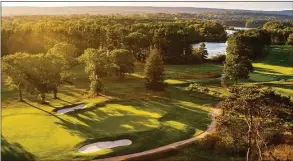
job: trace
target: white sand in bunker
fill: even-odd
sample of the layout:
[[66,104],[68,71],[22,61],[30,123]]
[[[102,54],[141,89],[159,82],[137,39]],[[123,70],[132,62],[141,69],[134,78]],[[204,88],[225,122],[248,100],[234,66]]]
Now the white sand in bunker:
[[99,151],[104,149],[108,149],[121,146],[127,146],[132,144],[132,141],[127,139],[122,139],[124,140],[110,141],[98,142],[87,145],[82,147],[78,149],[78,152],[83,153],[90,153]]
[[79,109],[82,109],[86,107],[86,105],[85,104],[81,104],[73,107],[70,107],[58,110],[57,113],[60,114],[64,114],[69,112],[72,111]]

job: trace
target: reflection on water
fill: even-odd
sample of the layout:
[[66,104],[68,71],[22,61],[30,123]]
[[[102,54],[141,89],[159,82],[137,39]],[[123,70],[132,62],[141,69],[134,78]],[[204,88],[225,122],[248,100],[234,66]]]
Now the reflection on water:
[[[208,53],[208,57],[216,56],[217,55],[222,54],[226,54],[227,41],[226,43],[210,42],[205,42]],[[234,27],[234,30],[226,30],[228,36],[234,33],[238,30],[249,30],[254,28],[238,27]],[[195,43],[197,44],[192,44],[193,49],[194,48],[198,48],[199,47],[201,43]]]
[[248,30],[253,29],[255,28],[242,27],[234,27],[235,30]]
[[234,30],[228,30],[230,29],[225,30],[228,36],[234,33],[238,30],[247,30],[254,29],[254,28],[240,27],[234,27]]
[[[206,47],[208,52],[208,57],[210,57],[220,54],[225,54],[226,52],[226,43],[222,43],[210,42],[205,42]],[[196,43],[198,44],[193,44],[192,46],[193,48],[197,48],[199,47],[201,43]]]

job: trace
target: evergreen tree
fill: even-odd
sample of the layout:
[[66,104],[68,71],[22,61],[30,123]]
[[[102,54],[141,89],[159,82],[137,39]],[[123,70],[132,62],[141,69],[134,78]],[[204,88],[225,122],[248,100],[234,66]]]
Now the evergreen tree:
[[163,61],[157,49],[153,49],[150,54],[146,61],[145,69],[144,74],[145,72],[145,84],[146,88],[156,90],[164,90],[164,70]]
[[203,60],[207,58],[208,54],[205,43],[201,43],[201,44],[198,50],[198,53],[202,59]]
[[[228,39],[227,53],[226,58],[226,62],[224,66],[224,70],[223,70],[225,77],[230,79],[237,83],[239,79],[245,79],[249,78],[249,74],[253,71],[253,67],[250,58],[249,60],[249,55],[251,48],[250,46],[242,42],[243,40],[243,39],[242,35],[235,35],[237,36],[233,36]],[[244,39],[245,42],[245,37]]]

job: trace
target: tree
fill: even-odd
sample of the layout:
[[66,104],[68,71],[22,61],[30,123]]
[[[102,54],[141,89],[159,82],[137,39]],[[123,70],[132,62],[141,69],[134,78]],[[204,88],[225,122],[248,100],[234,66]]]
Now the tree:
[[253,71],[253,67],[251,61],[246,57],[242,57],[235,55],[228,55],[227,53],[226,63],[225,61],[223,73],[224,71],[225,78],[228,78],[232,80],[237,84],[238,80],[243,79],[247,79],[249,78],[249,74]]
[[63,61],[64,63],[64,67],[62,67],[67,69],[67,70],[71,67],[75,65],[77,62],[76,58],[78,57],[78,50],[75,45],[70,44],[65,42],[62,42],[55,45],[51,48],[48,50],[47,54],[49,55],[53,55],[57,57]]
[[126,72],[127,73],[132,73],[134,72],[134,68],[135,64],[134,65],[135,59],[133,55],[130,51],[123,49],[118,49],[111,51],[111,53],[110,54],[113,59],[114,63],[115,64],[117,65],[120,78],[123,79]]
[[205,60],[207,58],[208,54],[205,43],[201,43],[199,49],[198,48],[198,53],[202,59],[203,60]]
[[287,44],[289,45],[293,45],[293,34],[290,34],[287,40]]
[[153,49],[151,52],[150,56],[148,57],[146,61],[144,73],[145,75],[145,84],[146,88],[156,90],[164,90],[164,70],[163,61],[157,49]]
[[145,60],[145,54],[148,49],[150,45],[149,43],[146,35],[139,32],[132,32],[132,33],[125,37],[124,42],[126,49],[130,50],[136,58],[136,59],[141,61]]
[[56,90],[55,87],[56,83],[58,83],[61,78],[61,73],[63,65],[59,59],[52,55],[40,54],[17,53],[3,57],[3,62],[2,67],[3,71],[6,76],[6,82],[10,87],[19,90],[19,97],[21,101],[23,100],[22,95],[22,91],[25,90],[33,94],[41,94],[42,103],[45,103],[45,94]]
[[220,137],[229,136],[233,138],[233,145],[239,145],[247,147],[247,161],[263,160],[263,153],[275,133],[282,133],[286,131],[290,131],[290,123],[293,119],[292,114],[293,114],[292,103],[288,97],[283,97],[277,94],[273,91],[259,86],[237,86],[229,88],[229,91],[233,94],[220,103],[224,113],[217,117],[217,133]]
[[245,79],[249,78],[249,74],[253,71],[253,67],[250,59],[249,58],[249,54],[246,54],[251,52],[251,50],[250,46],[242,42],[246,40],[246,38],[241,35],[235,35],[230,37],[229,36],[228,42],[226,60],[223,71],[226,78],[228,78],[232,80],[236,83],[237,83],[239,79]]
[[54,99],[57,99],[58,86],[63,83],[70,83],[70,78],[72,74],[70,70],[77,62],[76,57],[77,59],[78,54],[78,50],[77,49],[74,45],[63,42],[57,44],[52,48],[48,50],[47,55],[52,57],[52,63],[54,63],[54,67],[57,66],[60,68],[60,72],[58,73],[56,73],[55,77],[52,77],[54,83],[52,86],[54,95]]
[[85,63],[85,72],[89,74],[89,79],[91,83],[90,86],[90,94],[94,94],[95,95],[99,93],[103,90],[103,84],[102,79],[103,77],[108,75],[111,74],[112,70],[114,67],[113,63],[111,60],[109,55],[104,50],[100,50],[91,48],[89,48],[84,51],[84,53],[77,59],[81,62]]
[[56,90],[55,87],[56,81],[58,81],[61,79],[61,75],[60,75],[62,67],[63,64],[58,61],[58,58],[54,57],[54,56],[41,53],[39,54],[33,54],[35,55],[30,54],[30,56],[23,62],[26,64],[31,64],[27,67],[23,66],[23,73],[25,73],[27,79],[33,86],[34,87],[32,92],[37,94],[41,96],[41,99],[42,103],[46,103],[45,99],[46,97],[46,93],[54,92]]
[[2,71],[4,75],[5,83],[7,85],[12,89],[14,89],[18,90],[19,94],[19,101],[23,101],[23,94],[22,94],[24,89],[29,89],[29,85],[30,86],[32,85],[27,81],[27,77],[26,76],[23,72],[23,70],[22,66],[26,65],[24,61],[25,58],[29,56],[29,54],[25,53],[16,53],[14,54],[3,56],[2,61]]

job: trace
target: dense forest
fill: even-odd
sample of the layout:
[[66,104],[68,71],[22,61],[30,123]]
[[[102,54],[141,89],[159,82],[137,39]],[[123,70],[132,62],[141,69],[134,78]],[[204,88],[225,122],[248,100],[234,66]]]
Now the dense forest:
[[[163,55],[163,59],[165,63],[190,63],[193,61],[191,44],[199,42],[223,42],[227,40],[227,36],[225,30],[225,26],[216,21],[211,21],[195,19],[173,18],[174,14],[164,14],[156,17],[152,13],[143,17],[138,15],[119,15],[105,16],[101,15],[95,16],[84,15],[76,16],[29,16],[7,17],[3,18],[2,23],[2,56],[17,52],[40,53],[46,52],[56,44],[60,42],[66,42],[75,45],[80,53],[89,48],[104,49],[109,51],[116,49],[124,48],[130,50],[138,60],[145,60],[150,50],[156,46]],[[289,36],[292,32],[292,22],[288,22],[270,21],[264,25],[264,29],[270,33],[273,44],[285,44]],[[255,21],[251,20],[245,23],[255,23]],[[213,20],[216,17],[211,16]],[[234,25],[237,25],[237,20]]]
[[80,53],[87,48],[91,48],[111,50],[115,49],[124,48],[128,49],[135,53],[137,59],[144,59],[147,52],[156,45],[163,52],[164,61],[171,63],[178,60],[186,59],[191,54],[190,44],[203,41],[226,41],[226,34],[223,26],[218,23],[210,21],[192,20],[157,20],[153,18],[137,18],[130,16],[48,16],[30,17],[24,17],[4,18],[2,26],[2,55],[13,54],[11,53],[20,52],[38,53],[45,52],[59,42],[67,42],[74,45],[79,49]]

